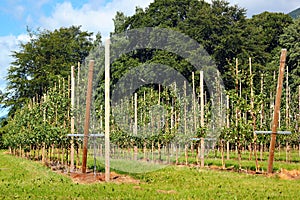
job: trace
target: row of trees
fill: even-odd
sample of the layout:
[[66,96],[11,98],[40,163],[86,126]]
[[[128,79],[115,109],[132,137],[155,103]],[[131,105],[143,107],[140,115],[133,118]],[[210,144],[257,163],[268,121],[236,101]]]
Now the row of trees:
[[[232,6],[226,1],[215,0],[210,4],[204,1],[192,0],[156,0],[145,9],[137,8],[134,16],[126,16],[121,12],[117,13],[114,20],[115,29],[112,36],[138,28],[149,27],[167,28],[185,34],[199,43],[214,60],[219,70],[229,97],[229,110],[223,114],[228,116],[229,125],[227,126],[224,119],[224,129],[220,130],[222,139],[241,146],[252,144],[254,140],[252,125],[254,115],[256,119],[256,126],[263,130],[268,130],[271,124],[280,48],[288,48],[288,57],[287,61],[289,77],[285,82],[284,98],[286,102],[282,108],[281,128],[299,132],[299,94],[298,90],[300,70],[299,65],[300,20],[293,20],[290,16],[280,13],[273,13],[265,12],[247,19],[245,9],[236,6]],[[67,82],[71,66],[97,55],[98,66],[103,65],[103,50],[100,33],[94,38],[92,33],[81,31],[79,27],[73,26],[69,28],[63,28],[53,31],[28,31],[31,41],[20,45],[20,51],[13,53],[14,61],[9,69],[7,78],[8,84],[6,93],[1,95],[1,103],[10,108],[9,117],[1,128],[2,140],[8,146],[15,148],[35,148],[46,148],[54,145],[68,147],[68,141],[65,136],[69,132],[70,103]],[[139,99],[138,108],[138,127],[145,127],[158,122],[152,122],[149,108],[159,102],[165,109],[165,122],[159,137],[155,137],[148,145],[158,147],[156,142],[165,143],[172,140],[175,133],[171,131],[178,120],[184,120],[184,115],[181,109],[185,101],[180,101],[170,90],[157,84],[151,84],[143,87],[136,91]],[[198,74],[193,78],[192,73],[195,69],[188,61],[178,55],[157,49],[137,49],[120,57],[112,63],[111,80],[112,89],[130,69],[140,66],[143,63],[159,63],[166,66],[170,66],[182,74],[191,85],[195,81],[195,102],[199,104],[198,96],[200,91]],[[96,122],[103,120],[103,102],[104,94],[103,71],[100,70],[97,75],[96,93],[94,97],[94,103]],[[144,146],[144,141],[136,138],[129,133],[122,131],[116,122],[112,121],[112,140],[125,147],[121,142],[127,142],[127,146],[138,145],[131,140],[139,140],[139,147]],[[202,136],[212,127],[207,127],[211,115],[208,111],[211,105],[208,92],[206,98],[206,127],[199,124],[193,128],[195,137]],[[133,106],[127,106],[128,119],[133,125],[134,117],[134,110]],[[298,143],[298,134],[290,137],[289,142]],[[255,108],[251,108],[251,88],[253,91]],[[268,136],[259,136],[260,141],[268,143]],[[134,105],[134,99],[123,99],[128,104]],[[57,75],[65,80],[66,84],[62,87],[62,80],[58,83]],[[236,110],[240,110],[240,119],[236,119]],[[78,81],[86,80],[84,72]],[[64,92],[58,92],[58,86],[65,88]],[[139,41],[130,41],[132,46],[136,46]],[[189,43],[184,45],[180,48],[188,48]],[[196,119],[192,115],[191,124]],[[249,64],[249,56],[253,60]],[[120,44],[115,43],[115,48]],[[82,88],[80,93],[84,95]],[[196,118],[199,122],[199,114]],[[125,41],[116,41],[120,43]]]
[[[2,129],[3,134],[2,141],[5,146],[9,147],[12,152],[25,156],[25,153],[28,157],[29,152],[33,152],[36,154],[30,156],[37,157],[41,156],[44,160],[46,153],[58,148],[61,149],[68,149],[70,140],[66,136],[66,134],[70,133],[70,104],[68,84],[62,77],[57,77],[52,81],[55,81],[55,85],[52,89],[51,87],[41,98],[35,97],[25,102],[25,106],[21,109],[19,109],[14,113],[14,117],[10,117],[6,122],[7,124]],[[54,152],[52,152],[53,156]]]

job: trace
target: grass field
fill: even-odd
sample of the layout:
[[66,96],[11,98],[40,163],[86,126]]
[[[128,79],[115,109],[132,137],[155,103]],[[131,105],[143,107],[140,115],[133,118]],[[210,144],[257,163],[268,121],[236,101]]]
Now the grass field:
[[300,199],[300,180],[282,180],[277,177],[267,177],[260,175],[249,175],[242,173],[220,171],[183,167],[170,166],[157,171],[143,174],[134,174],[133,177],[140,180],[141,184],[122,184],[108,183],[86,184],[86,185],[74,183],[69,177],[58,174],[52,171],[39,163],[5,154],[4,151],[0,151],[0,199]]

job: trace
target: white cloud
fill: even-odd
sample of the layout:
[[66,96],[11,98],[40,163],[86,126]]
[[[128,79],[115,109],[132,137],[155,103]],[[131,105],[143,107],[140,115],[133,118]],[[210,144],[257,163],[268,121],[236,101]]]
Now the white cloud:
[[[107,37],[111,31],[113,31],[113,19],[117,11],[121,11],[128,15],[134,14],[136,5],[137,6],[144,8],[150,4],[154,0],[113,0],[105,4],[106,0],[90,0],[89,2],[78,8],[73,6],[70,2],[57,3],[54,7],[52,14],[48,17],[40,14],[39,18],[32,18],[37,15],[33,13],[25,17],[26,24],[34,24],[39,27],[52,30],[63,26],[68,27],[72,25],[82,25],[83,30],[94,32],[101,32],[102,36]],[[17,35],[0,36],[0,90],[3,91],[6,85],[5,78],[7,74],[7,70],[13,60],[11,56],[12,51],[18,50],[18,46],[20,42],[25,42],[29,41],[29,36],[26,34]],[[17,18],[24,16],[25,8],[17,3],[10,3],[11,6],[16,7],[18,14]],[[28,0],[29,4],[36,8],[40,8],[50,0],[42,0],[37,2],[32,0]],[[9,11],[8,7],[6,11]]]
[[6,74],[7,70],[9,66],[12,61],[11,55],[11,51],[15,50],[17,47],[17,39],[16,37],[11,35],[12,36],[6,36],[0,37],[0,90],[3,90],[5,86],[5,81],[4,81]]
[[10,64],[13,60],[11,56],[12,55],[12,51],[14,51],[18,50],[20,42],[24,42],[29,41],[29,36],[27,35],[22,35],[24,34],[17,36],[10,35],[8,36],[4,36],[0,37],[0,90],[2,90],[3,91],[6,85],[5,80],[5,78],[7,74],[7,69],[9,68]]
[[114,0],[110,2],[105,4],[97,2],[101,5],[99,6],[94,2],[85,4],[80,8],[74,8],[70,2],[67,2],[56,4],[55,8],[53,12],[49,18],[45,16],[41,17],[40,22],[43,28],[49,29],[53,29],[58,28],[63,26],[67,27],[73,25],[82,25],[83,30],[95,32],[101,32],[102,36],[107,37],[109,33],[113,31],[113,19],[117,11],[121,11],[128,15],[134,14],[135,8],[137,6],[144,8],[150,4],[154,0],[146,0],[142,1],[138,0]]

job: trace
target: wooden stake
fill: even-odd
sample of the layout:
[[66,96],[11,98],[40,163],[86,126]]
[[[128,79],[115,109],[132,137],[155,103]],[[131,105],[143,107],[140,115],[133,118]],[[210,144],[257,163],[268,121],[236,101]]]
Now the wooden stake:
[[[75,104],[75,77],[74,66],[72,66],[71,69],[71,134],[74,134],[75,132],[74,110]],[[74,168],[74,138],[72,135],[71,139],[70,162],[70,172],[73,172]]]
[[[300,119],[300,86],[299,84],[299,88],[298,91],[299,89],[298,94],[298,132],[300,132],[300,123],[299,125]],[[299,144],[299,157],[300,155],[300,142]]]
[[[200,124],[203,129],[204,127],[204,88],[203,75],[203,71],[200,71]],[[201,137],[201,158],[200,156],[201,163],[201,167],[204,167],[204,156],[205,152],[204,137]]]
[[[229,111],[229,95],[227,95],[226,98],[226,110],[227,114],[226,121],[226,126],[229,130],[230,126],[230,122],[229,115],[230,115],[228,111]],[[231,159],[230,158],[229,151],[230,149],[230,145],[228,140],[227,142],[227,160]]]
[[82,165],[82,173],[86,173],[87,155],[88,137],[89,133],[90,117],[90,113],[92,94],[92,86],[93,76],[94,60],[91,60],[89,63],[88,81],[88,85],[86,99],[86,108],[85,115],[84,134],[83,148]]
[[[158,88],[159,86],[158,91],[158,105],[160,105],[160,103],[161,99],[160,101],[161,93],[161,86],[159,83]],[[161,124],[161,115],[159,115],[158,118],[158,130],[160,133],[161,130],[161,126],[160,128]]]
[[194,125],[194,132],[198,131],[197,130],[197,126],[196,111],[196,103],[195,98],[196,100],[195,87],[194,72],[192,72],[192,79],[193,95],[193,109]]
[[[76,104],[77,110],[77,122],[78,130],[80,130],[79,128],[81,125],[81,114],[79,114],[80,112],[80,94],[81,94],[80,92],[81,88],[79,87],[80,83],[80,62],[78,62],[77,67],[78,65],[77,78],[77,106]],[[77,157],[76,160],[76,167],[79,166],[80,158],[80,149],[81,145],[79,143],[76,150]]]
[[[187,84],[185,80],[184,82],[184,134],[186,137],[187,133],[187,105],[186,98],[187,96],[186,97]],[[188,145],[186,142],[185,147],[185,164],[188,165]]]
[[[186,83],[187,84],[185,80],[184,82],[184,135],[188,134],[187,133],[187,107],[186,96],[187,98],[186,94],[187,95],[186,93],[187,87]],[[299,107],[300,109],[300,104]]]
[[257,148],[257,144],[256,142],[257,140],[257,136],[255,132],[256,130],[256,116],[254,112],[254,98],[253,85],[252,68],[252,62],[250,57],[249,59],[250,75],[250,95],[251,109],[251,113],[252,121],[254,136],[254,150],[255,160],[256,168],[256,172],[259,170],[258,167]]
[[110,135],[110,125],[109,127],[110,121],[110,43],[111,43],[110,39],[107,39],[105,45],[105,180],[106,182],[110,181]]
[[[261,105],[260,120],[260,129],[262,130],[263,125],[264,121],[264,100]],[[260,91],[262,95],[263,93],[264,80],[263,76],[264,78],[264,74],[261,74],[261,91]]]
[[[46,162],[45,155],[45,142],[43,142],[42,147],[42,163],[44,164]],[[45,127],[46,121],[46,109],[44,106],[43,113],[43,123]],[[46,94],[44,94],[44,102],[41,102],[41,104],[44,103],[46,103],[46,97],[47,99]]]
[[289,128],[289,82],[288,84],[289,80],[289,78],[288,65],[286,71],[287,72],[286,79],[286,105],[285,122],[286,128]]
[[137,135],[137,122],[138,124],[137,115],[137,93],[134,93],[134,131],[133,129],[134,135]]
[[273,171],[273,165],[275,148],[276,138],[276,134],[278,125],[278,121],[280,109],[281,97],[282,92],[283,80],[285,68],[285,64],[287,51],[286,49],[282,49],[281,51],[280,64],[278,80],[276,98],[274,112],[273,123],[272,128],[272,132],[270,145],[269,152],[268,171],[268,173],[272,173]]

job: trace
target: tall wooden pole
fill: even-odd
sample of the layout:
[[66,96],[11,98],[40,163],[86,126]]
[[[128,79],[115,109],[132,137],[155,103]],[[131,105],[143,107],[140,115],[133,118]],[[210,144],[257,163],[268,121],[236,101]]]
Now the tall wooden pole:
[[[299,84],[298,91],[298,112],[300,115],[300,86]],[[299,125],[300,120],[300,116],[298,114],[298,120],[297,118],[298,122],[297,120],[298,126],[298,132],[300,132],[300,123]],[[299,143],[299,157],[300,155],[300,141]]]
[[[260,120],[260,128],[261,130],[264,122],[264,103],[263,101],[261,105]],[[261,74],[261,88],[260,93],[263,94],[264,79],[264,74]]]
[[[158,88],[158,105],[160,105],[160,101],[162,100],[160,100],[161,92],[161,86],[159,83]],[[160,128],[161,122],[161,115],[159,115],[158,124],[158,130],[160,133],[161,130],[161,126]]]
[[256,173],[259,170],[258,167],[257,149],[257,136],[255,132],[256,130],[256,114],[254,112],[254,98],[253,83],[252,66],[252,61],[250,57],[249,60],[250,76],[250,94],[251,110],[252,121],[254,136],[254,149],[255,159],[256,169]]
[[272,132],[270,145],[269,152],[268,171],[268,173],[272,173],[273,171],[273,167],[274,155],[276,139],[278,123],[280,108],[281,98],[283,82],[285,68],[285,64],[287,51],[286,49],[282,49],[281,52],[280,63],[279,74],[278,78],[277,89],[275,105],[273,119]]
[[[230,116],[229,111],[229,95],[227,95],[226,98],[226,112],[227,112],[226,116],[227,114],[226,119],[226,128],[230,129],[228,128],[230,128],[230,123],[229,114]],[[230,148],[230,145],[228,139],[226,143],[227,145],[227,160],[231,159],[230,158],[229,152]]]
[[[186,92],[187,88],[187,84],[185,80],[184,83],[184,134],[186,137],[187,133],[187,99],[186,101],[187,94]],[[186,142],[185,147],[185,163],[187,166],[188,162],[188,145]]]
[[196,100],[195,87],[195,79],[194,72],[192,72],[192,79],[193,95],[193,109],[194,125],[194,132],[198,131],[197,130],[197,126],[196,111],[196,102],[195,98]]
[[285,120],[286,122],[285,121],[286,128],[289,128],[289,76],[288,67],[287,65],[286,74],[286,107]]
[[[187,84],[185,80],[184,82],[184,135],[187,135],[187,107],[186,96],[187,96],[186,92],[187,88]],[[300,105],[299,108],[300,110]]]
[[[43,142],[42,147],[42,163],[45,163],[46,159],[45,161],[45,149],[46,147],[45,142]],[[46,121],[46,108],[44,108],[43,111],[43,123],[45,127]],[[46,103],[47,99],[47,95],[45,93],[44,96],[44,102],[40,103],[43,104],[41,103]]]
[[85,115],[84,134],[83,147],[82,166],[82,173],[86,173],[87,156],[88,140],[89,131],[90,121],[90,113],[92,94],[92,90],[93,74],[94,64],[94,60],[90,60],[89,65],[88,79],[88,83],[86,99],[86,108]]
[[298,90],[299,90],[298,95],[298,111],[300,114],[300,84]]
[[[74,134],[75,132],[75,120],[74,116],[75,98],[75,79],[74,66],[71,66],[71,134]],[[70,171],[73,172],[74,168],[74,138],[72,135],[71,140],[71,144],[70,161]]]
[[110,43],[111,43],[110,39],[107,39],[105,43],[105,180],[106,182],[110,181],[110,138],[109,140],[110,132],[110,86]]
[[133,129],[134,135],[137,135],[137,122],[138,124],[137,115],[137,93],[134,93],[134,131]]
[[[204,128],[204,88],[203,75],[203,71],[200,71],[200,122],[201,128]],[[202,135],[201,140],[201,159],[200,157],[201,163],[201,167],[204,167],[204,157],[205,149],[204,142],[204,138]]]
[[[77,78],[77,91],[76,89],[77,93],[76,92],[77,96],[77,106],[76,104],[77,110],[77,122],[78,128],[81,124],[81,116],[83,115],[79,114],[80,112],[80,86],[79,88],[80,80],[80,63],[79,61],[77,67],[78,65]],[[80,153],[80,148],[81,150],[80,143],[77,148],[77,157],[76,161],[77,159],[76,165],[79,166],[80,156],[79,157]],[[80,130],[79,128],[78,130]]]

